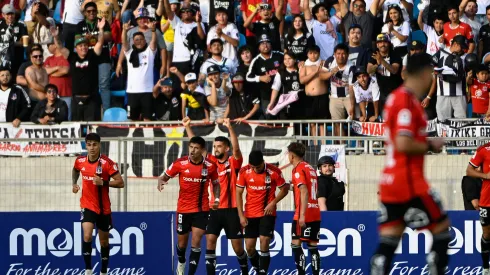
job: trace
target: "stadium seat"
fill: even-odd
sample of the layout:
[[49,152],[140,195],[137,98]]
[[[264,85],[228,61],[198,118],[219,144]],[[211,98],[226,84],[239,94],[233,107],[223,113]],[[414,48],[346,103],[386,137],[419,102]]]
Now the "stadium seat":
[[61,1],[58,1],[57,5],[56,6],[54,11],[53,18],[54,19],[56,23],[60,23],[61,21],[61,16],[60,12],[61,8]]
[[119,108],[109,108],[104,112],[103,119],[104,122],[120,122],[127,121],[127,113],[125,109]]
[[245,35],[244,35],[240,33],[239,36],[239,48],[245,45],[246,45],[246,40]]

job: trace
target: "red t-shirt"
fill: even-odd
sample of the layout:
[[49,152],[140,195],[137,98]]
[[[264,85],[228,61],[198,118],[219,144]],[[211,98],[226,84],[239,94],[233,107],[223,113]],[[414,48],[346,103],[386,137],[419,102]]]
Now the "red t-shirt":
[[179,177],[179,185],[180,187],[177,208],[177,213],[191,213],[209,211],[209,199],[208,188],[211,182],[213,184],[218,184],[218,180],[217,167],[215,163],[206,158],[198,164],[193,163],[187,155],[173,162],[164,173],[171,178],[175,177],[178,173]]
[[305,214],[305,222],[321,221],[321,216],[317,198],[318,184],[317,177],[317,173],[315,169],[310,165],[307,162],[303,161],[296,166],[292,171],[292,181],[294,193],[295,205],[295,209],[294,220],[299,220],[301,204],[301,193],[299,187],[302,185],[306,185],[308,192],[308,205]]
[[450,47],[452,39],[457,35],[461,35],[465,36],[469,43],[474,40],[474,35],[470,26],[464,22],[460,22],[458,26],[459,27],[454,28],[454,29],[450,26],[451,22],[446,22],[443,27],[444,31],[444,40],[446,47]]
[[[276,188],[281,188],[286,184],[280,169],[270,164],[265,163],[265,172],[258,174],[248,165],[243,167],[239,172],[236,186],[240,188],[246,188],[247,195],[246,196],[245,211],[244,215],[248,218],[258,218],[264,216],[264,210],[267,205],[275,199],[275,194]],[[276,211],[274,211],[272,216],[276,216]]]
[[416,97],[404,87],[400,87],[390,94],[386,102],[383,116],[385,121],[386,141],[386,148],[385,167],[381,176],[380,183],[380,198],[382,202],[391,203],[403,203],[408,201],[415,197],[422,195],[427,194],[429,190],[429,186],[424,177],[424,154],[416,155],[409,155],[396,151],[394,143],[395,139],[398,135],[404,135],[411,136],[416,142],[426,142],[427,138],[426,129],[427,122],[425,113]]
[[[49,75],[49,83],[57,86],[59,93],[59,97],[72,97],[72,83],[71,76],[67,75],[60,77],[56,77]],[[44,63],[44,67],[47,68],[51,67],[62,66],[69,67],[70,65],[68,61],[62,56],[58,56],[51,55],[53,56],[48,57]]]
[[[111,204],[109,196],[109,186],[96,186],[93,181],[96,170],[99,163],[102,168],[102,180],[109,181],[111,177],[119,173],[118,166],[111,159],[104,155],[101,155],[98,160],[94,162],[90,162],[87,156],[80,156],[75,160],[74,169],[81,172],[82,178],[82,195],[80,201],[81,208],[85,208],[100,214],[101,210],[100,206],[102,203],[103,214],[106,215],[111,213]],[[102,196],[99,197],[100,192],[102,192]]]
[[[259,4],[266,3],[267,3],[273,6],[272,10],[274,13],[274,5],[273,0],[241,0],[241,4],[240,8],[243,13],[243,10],[246,14],[247,18],[245,18],[242,20],[246,21],[246,19],[252,15],[256,8],[257,9],[259,5]],[[259,13],[257,13],[252,23],[261,20]],[[247,27],[246,32],[246,36],[255,36],[253,32],[251,32]],[[286,5],[283,6],[286,7]]]
[[[469,162],[472,166],[476,168],[482,166],[482,172],[486,174],[490,172],[490,143],[486,143],[477,149],[477,150]],[[490,207],[490,180],[485,180],[484,178],[483,182],[482,187],[480,194],[479,206],[486,207]]]
[[470,87],[473,109],[473,113],[482,114],[486,114],[489,104],[490,81],[488,81],[484,83],[481,82],[476,79]]
[[[208,158],[216,164],[218,173],[220,188],[220,202],[218,208],[222,209],[231,208],[236,208],[236,180],[238,172],[242,166],[243,158],[237,160],[232,156],[229,157],[228,160],[222,163],[214,156],[210,154]],[[213,191],[211,194],[210,206],[211,208],[215,200]]]

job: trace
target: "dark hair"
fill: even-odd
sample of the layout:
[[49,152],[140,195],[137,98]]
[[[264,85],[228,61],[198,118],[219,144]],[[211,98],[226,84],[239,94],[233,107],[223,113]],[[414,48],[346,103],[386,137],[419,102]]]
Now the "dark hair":
[[446,11],[449,12],[452,10],[456,10],[458,12],[459,11],[459,7],[452,5],[451,5],[447,7]]
[[390,10],[394,9],[398,11],[399,15],[399,23],[403,24],[404,20],[403,14],[401,9],[399,5],[395,4],[389,6],[387,12],[386,17],[384,21],[386,23],[392,22],[393,23],[389,15]]
[[9,73],[11,73],[11,69],[10,66],[6,65],[1,65],[0,68],[0,72],[5,71],[9,71]]
[[59,91],[57,86],[53,84],[47,84],[45,87],[44,91],[46,92],[50,89],[51,89],[55,90],[58,95],[58,93]]
[[347,45],[343,44],[337,44],[339,45],[335,46],[334,51],[334,53],[338,51],[336,50],[343,50],[347,53],[345,54],[349,54],[349,47]]
[[304,144],[299,142],[291,142],[293,143],[289,144],[287,148],[288,152],[292,152],[293,153],[297,156],[301,158],[303,158],[305,154],[306,150],[306,148]]
[[261,151],[257,150],[254,150],[250,152],[249,157],[249,164],[254,165],[252,166],[257,166],[263,163],[264,161],[263,157],[263,153]]
[[489,4],[486,8],[486,12],[487,11],[490,9],[490,5]]
[[310,53],[308,52],[313,51],[320,53],[320,49],[318,45],[314,44],[312,45],[311,45],[307,48],[306,53]]
[[40,15],[47,16],[49,15],[49,9],[45,4],[41,2],[39,2],[35,3],[39,5],[39,9],[38,12]]
[[139,32],[135,32],[133,35],[133,40],[136,36],[140,35],[144,37],[145,37],[143,32],[137,31]]
[[445,18],[440,14],[435,14],[433,20],[434,23],[436,20],[440,20],[444,22],[446,22]]
[[[350,30],[355,29],[359,29],[361,33],[361,35],[363,34],[363,30],[361,25],[359,24],[353,24],[349,27],[348,32],[350,32]],[[361,1],[363,0],[359,0],[357,1]]]
[[189,142],[191,144],[196,144],[200,145],[201,148],[205,148],[205,141],[202,137],[198,136],[195,136],[191,138]]
[[43,54],[43,48],[41,47],[37,48],[31,48],[31,50],[29,54],[30,58],[31,57],[33,52],[38,51],[42,52],[40,53]]
[[85,140],[86,142],[91,141],[95,141],[100,143],[101,139],[101,137],[96,133],[90,133],[86,135]]
[[90,7],[92,7],[96,9],[96,12],[98,8],[97,7],[96,3],[94,2],[88,2],[84,7],[84,11],[85,11]]
[[[294,42],[294,37],[296,33],[296,31],[293,24],[288,30],[287,35],[287,39],[290,45],[291,44]],[[306,37],[306,35],[308,32],[308,31],[304,17],[301,15],[294,15],[293,19],[292,20],[293,23],[296,18],[300,18],[303,24],[301,30],[304,36]]]
[[252,48],[250,46],[246,45],[243,46],[238,49],[238,55],[239,59],[238,57],[240,63],[244,63],[243,62],[241,59],[241,54],[246,51],[249,51],[251,53],[252,57],[254,53]]
[[428,67],[433,67],[434,65],[432,56],[426,53],[421,53],[419,54],[415,54],[410,57],[407,62],[406,70],[407,74],[412,75],[418,74],[419,73],[423,71]]
[[227,137],[221,136],[217,136],[219,137],[216,137],[214,141],[219,142],[223,142],[225,145],[226,146],[230,147],[231,144],[229,139]]
[[[316,13],[318,13],[318,12],[321,7],[324,7],[326,10],[327,8],[326,4],[322,2],[323,3],[319,3],[315,5],[312,9],[312,15],[315,20],[317,20]],[[329,12],[328,9],[327,12]]]
[[38,43],[30,45],[30,47],[28,47],[27,51],[27,55],[30,56],[32,51],[34,51],[40,49],[42,50],[42,46],[39,44]]
[[[284,58],[286,55],[290,57],[295,61],[294,67],[297,71],[298,70],[298,66],[297,59],[296,55],[293,52],[289,51],[285,53],[284,54]],[[286,74],[286,66],[283,61],[278,71],[280,75],[283,76]]]

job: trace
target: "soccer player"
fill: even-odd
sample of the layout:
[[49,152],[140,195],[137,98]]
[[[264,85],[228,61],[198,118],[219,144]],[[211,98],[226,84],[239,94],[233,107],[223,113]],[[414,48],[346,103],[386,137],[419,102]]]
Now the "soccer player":
[[288,156],[290,164],[294,167],[292,171],[292,181],[294,194],[295,208],[295,212],[292,225],[292,241],[291,246],[294,254],[298,275],[306,275],[306,262],[305,257],[303,252],[302,243],[305,242],[311,255],[312,275],[319,275],[320,269],[320,257],[317,246],[319,239],[321,217],[320,210],[317,198],[318,183],[316,170],[303,159],[305,154],[306,149],[304,144],[297,142],[293,142],[288,147]]
[[92,235],[95,226],[97,226],[101,248],[101,275],[107,275],[108,264],[109,260],[109,231],[113,228],[111,212],[111,204],[109,196],[109,187],[120,188],[124,188],[124,181],[119,172],[117,164],[105,155],[100,155],[100,145],[101,139],[99,135],[95,133],[90,133],[85,137],[86,147],[88,152],[87,156],[79,156],[75,161],[72,173],[72,189],[73,193],[78,193],[80,187],[77,183],[81,173],[82,175],[82,195],[80,200],[83,235],[82,253],[85,261],[85,275],[93,275],[91,262],[92,248]]
[[[267,274],[270,263],[269,244],[274,234],[276,215],[276,205],[289,193],[289,185],[285,182],[280,169],[270,164],[264,162],[262,151],[252,151],[249,155],[249,165],[244,166],[240,171],[237,179],[236,198],[237,207],[241,225],[244,229],[245,244],[247,253],[251,263],[257,274],[262,275]],[[258,236],[260,239],[260,247],[261,255],[259,256],[255,248]],[[243,192],[245,188],[247,192],[245,208],[245,215],[243,211]],[[276,188],[280,188],[279,195],[275,195]]]
[[[210,154],[206,156],[217,165],[220,188],[220,194],[219,198],[215,198],[214,194],[211,194],[211,202],[219,201],[218,209],[210,211],[206,236],[207,245],[206,252],[206,266],[207,274],[216,275],[216,242],[223,228],[227,238],[231,240],[232,246],[237,256],[242,275],[248,274],[248,269],[247,256],[243,247],[243,234],[236,206],[236,179],[243,162],[242,155],[236,134],[230,123],[230,119],[227,118],[223,120],[223,125],[227,127],[231,140],[223,136],[219,136],[215,138],[213,146],[214,150],[214,155]],[[190,127],[190,120],[187,116],[183,121],[188,137],[191,138],[195,135]],[[230,155],[230,145],[233,149]]]
[[[480,214],[480,222],[482,226],[481,251],[483,270],[482,275],[489,275],[490,245],[490,218],[488,215],[490,208],[490,188],[489,184],[490,174],[490,143],[486,143],[478,149],[470,161],[465,174],[470,177],[483,179],[482,188],[480,194],[479,208]],[[483,172],[477,170],[478,167],[482,167]]]
[[450,241],[449,222],[447,215],[443,209],[438,195],[432,191],[424,177],[424,156],[428,151],[439,152],[445,142],[441,139],[428,140],[426,133],[426,117],[418,99],[423,97],[431,87],[433,71],[432,59],[430,55],[424,53],[411,56],[407,65],[407,76],[403,85],[391,93],[386,102],[383,115],[386,126],[387,135],[386,148],[386,163],[380,179],[379,188],[380,203],[381,207],[378,219],[380,236],[379,245],[371,260],[371,275],[388,274],[394,253],[406,226],[416,229],[429,229],[433,236],[432,248],[426,259],[432,275],[443,275],[449,260],[447,253],[448,245]]
[[202,155],[205,149],[205,140],[201,137],[195,136],[190,139],[189,144],[189,155],[178,159],[171,164],[159,180],[157,189],[161,192],[170,179],[179,174],[179,185],[180,187],[177,208],[177,232],[178,236],[177,253],[178,258],[177,275],[184,275],[186,259],[185,255],[188,242],[189,234],[192,230],[191,250],[188,275],[194,275],[197,269],[201,252],[200,244],[208,223],[208,216],[210,208],[209,202],[208,187],[212,182],[214,196],[217,198],[212,205],[213,209],[217,209],[219,202],[220,186],[218,180],[217,167],[215,163]]

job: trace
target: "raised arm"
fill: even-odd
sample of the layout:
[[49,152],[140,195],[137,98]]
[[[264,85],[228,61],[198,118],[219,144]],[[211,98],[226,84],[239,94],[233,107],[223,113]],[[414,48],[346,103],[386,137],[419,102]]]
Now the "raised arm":
[[275,15],[278,20],[281,21],[283,20],[284,16],[283,12],[284,0],[278,0],[278,4],[275,11]]
[[159,0],[158,2],[158,6],[155,12],[157,16],[160,16],[161,17],[165,11],[164,5],[164,1],[163,0]]
[[98,21],[97,27],[98,27],[99,32],[98,36],[98,40],[96,44],[93,49],[95,54],[98,56],[100,56],[102,52],[102,50],[104,43],[104,27],[106,23],[105,17],[102,17],[102,19]]
[[200,39],[204,40],[206,39],[206,35],[201,22],[202,22],[202,17],[200,11],[199,11],[197,12],[196,13],[196,17],[197,29],[197,33]]
[[55,44],[58,49],[60,49],[61,52],[65,59],[67,59],[70,53],[68,49],[64,47],[60,39],[59,38],[59,31],[58,27],[52,26],[50,29],[51,34],[53,38]]
[[[124,54],[123,52],[125,52],[129,51],[130,48],[129,45],[127,34],[130,24],[130,22],[128,22],[123,24],[122,37],[121,36],[122,44],[122,49],[121,54],[125,55]],[[119,61],[118,63],[118,68],[119,66]],[[153,35],[152,36],[153,38]],[[121,62],[122,64],[122,61]]]
[[406,9],[408,14],[410,18],[411,21],[413,9],[413,4],[411,3],[409,3],[405,0],[400,0],[400,4]]
[[251,30],[253,21],[257,13],[259,12],[260,8],[261,7],[257,7],[253,13],[247,18],[246,19],[243,26],[248,29]]
[[156,21],[154,21],[149,23],[148,22],[148,26],[151,30],[152,34],[150,44],[150,48],[153,52],[157,50],[158,49],[157,44],[156,27]]
[[[303,1],[303,7],[304,17],[306,21],[308,21],[312,20],[312,15],[309,5],[309,1]],[[345,0],[346,2],[348,0]],[[344,1],[342,0],[339,1]]]
[[423,31],[424,29],[424,25],[425,25],[423,21],[423,16],[424,10],[423,10],[421,11],[420,11],[417,18],[417,22],[420,29],[421,30]]
[[[382,7],[382,3],[379,1],[383,1],[384,4],[384,0],[373,0],[372,5],[371,3],[370,11],[372,15],[376,17],[378,12],[381,9],[380,4]],[[346,1],[348,0],[344,0]]]
[[209,76],[207,80],[208,83],[211,87],[211,95],[207,96],[207,100],[210,106],[214,106],[213,107],[218,105],[217,92],[216,84],[211,80],[210,81]]
[[167,17],[168,20],[171,21],[173,20],[175,15],[173,11],[172,11],[170,7],[169,0],[164,0],[164,7]]
[[242,154],[238,140],[238,138],[232,126],[229,118],[225,118],[223,124],[225,126],[228,128],[231,142],[232,147],[233,157],[238,160],[242,158]]

